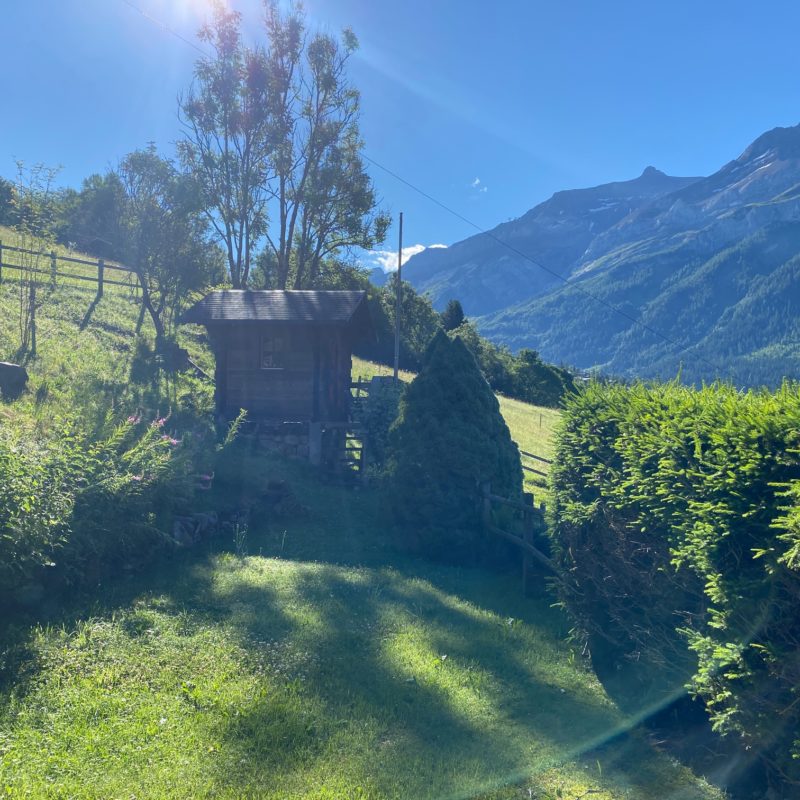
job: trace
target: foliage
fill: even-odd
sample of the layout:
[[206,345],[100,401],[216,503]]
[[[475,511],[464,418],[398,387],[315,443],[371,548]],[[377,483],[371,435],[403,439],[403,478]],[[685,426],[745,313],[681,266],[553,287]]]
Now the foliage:
[[360,155],[363,145],[358,128],[359,93],[347,80],[346,67],[358,43],[350,29],[343,32],[340,40],[324,32],[308,33],[302,9],[294,7],[284,14],[273,1],[265,4],[265,48],[249,48],[241,42],[240,15],[217,2],[212,22],[201,30],[200,39],[213,48],[214,57],[201,59],[196,65],[194,86],[180,104],[186,132],[178,147],[184,165],[195,177],[204,194],[204,205],[227,254],[231,280],[237,289],[248,284],[255,246],[264,241],[274,262],[274,288],[315,286],[323,261],[352,246],[371,248],[383,240],[390,219],[377,210],[377,197]]
[[[434,310],[428,298],[417,293],[410,284],[403,282],[402,287],[401,316],[400,362],[404,369],[419,370],[427,348],[436,333],[441,327],[439,314]],[[376,333],[376,340],[359,343],[354,349],[360,356],[392,365],[394,354],[396,296],[396,278],[393,274],[387,285],[379,288],[372,285],[365,278],[364,286],[367,291],[369,311]]]
[[12,182],[0,177],[0,225],[5,226],[10,226],[15,224],[17,220],[16,218],[14,198],[15,192],[15,187]]
[[507,395],[529,403],[549,407],[558,407],[568,393],[574,390],[574,383],[571,374],[566,370],[544,363],[535,351],[524,349],[515,357],[506,347],[498,346],[481,336],[473,323],[466,321],[450,333],[462,339],[474,356],[493,389]]
[[125,192],[119,174],[113,170],[103,175],[94,174],[84,179],[80,191],[68,189],[60,196],[56,232],[58,241],[70,247],[100,258],[122,261],[120,226]]
[[400,398],[403,390],[403,385],[390,378],[372,379],[362,411],[358,415],[358,420],[365,432],[370,462],[380,471],[385,465],[390,452],[389,445],[389,432],[398,415]]
[[445,331],[450,331],[456,329],[465,322],[465,315],[460,302],[456,299],[451,299],[444,310],[441,314],[441,324]]
[[[560,410],[534,406],[499,394],[498,399],[501,413],[510,431],[512,438],[521,450],[531,452],[548,459],[553,459],[553,440],[561,415]],[[392,367],[354,357],[352,367],[352,380],[369,379],[375,376],[387,377],[393,374]],[[535,494],[537,503],[543,501],[549,504],[549,489],[544,478],[525,471],[524,476],[524,490]],[[416,374],[401,369],[398,376],[403,384],[410,383]],[[546,465],[539,463],[538,468],[548,469]]]
[[[213,384],[191,374],[166,371],[151,356],[155,330],[146,320],[138,337],[135,332],[138,310],[122,287],[109,285],[100,303],[84,281],[74,286],[59,281],[37,316],[40,333],[37,356],[28,363],[29,390],[11,405],[0,405],[0,601],[36,605],[37,597],[46,603],[58,597],[58,588],[91,584],[122,569],[133,570],[170,545],[171,511],[186,512],[190,472],[211,473],[216,440],[213,424]],[[13,312],[20,283],[12,276],[0,283],[0,346],[7,348],[0,358],[8,358],[16,324]],[[212,357],[191,332],[181,331],[182,342],[207,370]],[[2,230],[3,242],[16,245],[21,241],[19,232]],[[150,430],[146,421],[169,418],[163,428]],[[145,353],[146,369],[137,364]],[[128,417],[143,419],[137,424],[127,422]]]
[[169,334],[180,303],[193,291],[220,277],[215,249],[210,247],[206,238],[206,222],[198,205],[196,187],[192,179],[178,173],[171,161],[158,155],[154,145],[150,145],[147,149],[130,153],[122,162],[118,172],[122,195],[119,199],[119,242],[118,251],[124,262],[136,272],[142,292],[142,304],[149,314],[156,330],[157,342],[162,342]]
[[55,195],[53,185],[57,170],[38,164],[28,169],[22,162],[17,162],[17,179],[11,198],[14,216],[17,222],[18,245],[24,250],[18,254],[18,262],[22,269],[19,274],[18,295],[19,348],[17,352],[18,357],[36,356],[37,344],[36,313],[45,300],[48,289],[53,290],[52,281],[46,289],[40,278],[46,258],[45,253],[51,246],[54,238],[53,229],[56,211]]
[[779,777],[798,779],[796,732],[800,724],[797,688],[800,683],[800,579],[797,561],[797,486],[800,470],[800,390],[795,386],[743,394],[729,386],[715,385],[696,391],[675,384],[625,387],[594,384],[568,402],[551,476],[553,486],[552,535],[567,584],[562,598],[589,636],[596,663],[620,698],[644,704],[669,702],[685,683],[704,700],[715,729],[736,739],[749,753],[759,755]]
[[[215,541],[225,552],[192,551],[123,581],[109,582],[85,603],[66,607],[52,623],[20,631],[16,648],[0,638],[0,738],[2,790],[10,800],[33,797],[183,799],[207,797],[234,800],[428,800],[453,796],[486,800],[586,797],[599,800],[721,800],[720,793],[634,734],[610,738],[626,721],[564,639],[569,624],[545,592],[523,599],[515,580],[483,570],[445,567],[398,555],[384,521],[382,494],[322,483],[309,466],[245,451],[241,473],[256,488],[278,478],[309,505],[309,515],[276,523],[265,515],[253,515],[247,530],[248,558],[236,558],[234,532]],[[214,508],[237,497],[238,483],[219,487],[216,480],[207,498]]]
[[[567,370],[543,363],[535,351],[523,350],[516,356],[504,347],[499,347],[481,336],[472,322],[466,320],[448,333],[461,339],[477,361],[483,374],[495,391],[528,403],[555,408],[560,405],[565,395],[574,390],[574,380]],[[405,369],[416,371],[420,368],[428,345],[439,330],[447,329],[443,323],[444,317],[435,311],[428,297],[420,294],[409,283],[403,282],[401,319],[400,364]],[[384,287],[374,287],[363,273],[351,271],[346,284],[337,284],[336,288],[362,288],[367,290],[370,313],[376,332],[375,340],[357,344],[355,351],[360,357],[388,364],[393,364],[394,346],[394,326],[396,302],[396,279],[393,274]]]
[[180,483],[182,460],[175,455],[180,442],[163,432],[163,419],[142,426],[133,418],[115,426],[99,439],[94,438],[68,421],[62,422],[56,438],[43,439],[33,433],[0,429],[0,598],[16,600],[19,591],[31,587],[80,584],[136,559],[147,558],[168,542],[156,525],[156,512],[165,513],[186,493]]
[[465,561],[485,554],[488,546],[480,534],[479,491],[481,483],[490,482],[493,492],[514,499],[521,494],[522,478],[519,455],[499,410],[498,402],[469,351],[460,339],[450,339],[440,330],[430,345],[420,372],[404,393],[397,420],[392,429],[390,474],[395,515],[421,549],[433,557],[458,561]]
[[226,254],[229,272],[234,288],[247,287],[254,248],[266,232],[269,165],[267,159],[270,148],[270,82],[262,56],[241,44],[240,15],[227,9],[226,3],[214,2],[212,21],[201,29],[199,39],[214,50],[213,58],[201,58],[195,65],[195,81],[187,95],[181,98],[180,106],[185,132],[178,148],[182,164],[195,178],[197,187],[202,191],[202,203]]

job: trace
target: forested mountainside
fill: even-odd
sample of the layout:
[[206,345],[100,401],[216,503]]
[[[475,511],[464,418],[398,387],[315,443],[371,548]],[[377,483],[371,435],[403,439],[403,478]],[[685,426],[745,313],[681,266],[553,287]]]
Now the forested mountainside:
[[[684,378],[696,382],[722,376],[743,385],[778,384],[784,376],[797,376],[800,362],[800,128],[777,128],[759,137],[741,155],[705,179],[672,178],[649,168],[637,180],[558,194],[515,221],[442,250],[428,250],[410,260],[406,273],[414,284],[431,292],[437,305],[456,295],[487,337],[514,348],[533,347],[546,359],[627,376],[672,378],[680,369]],[[502,241],[562,276],[563,281],[503,245]]]

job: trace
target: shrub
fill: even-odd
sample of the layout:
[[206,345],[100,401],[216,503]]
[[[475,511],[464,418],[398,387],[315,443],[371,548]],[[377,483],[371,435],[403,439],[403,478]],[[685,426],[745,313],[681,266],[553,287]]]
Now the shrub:
[[568,371],[543,362],[534,350],[524,349],[514,356],[506,346],[499,346],[480,336],[474,324],[469,321],[464,321],[450,333],[460,338],[471,352],[492,388],[500,393],[529,403],[550,407],[559,407],[565,396],[574,390],[574,380]]
[[630,705],[667,704],[685,685],[705,702],[714,728],[762,758],[775,774],[800,778],[796,732],[800,727],[800,585],[797,481],[800,477],[800,389],[786,386],[774,394],[765,391],[740,393],[730,386],[710,386],[699,391],[671,384],[629,387],[592,385],[568,402],[552,471],[551,535],[567,586],[561,598],[588,635],[596,665],[619,700]]
[[402,396],[397,420],[391,431],[392,462],[390,468],[396,517],[411,534],[413,542],[432,557],[460,561],[485,555],[488,547],[480,535],[478,491],[481,482],[490,482],[494,492],[509,497],[520,497],[522,478],[519,454],[499,410],[499,404],[471,354],[460,339],[451,340],[441,331],[428,348],[421,371]]
[[161,531],[168,530],[168,514],[188,496],[187,457],[182,444],[164,431],[162,419],[148,424],[132,417],[96,438],[67,422],[62,423],[58,438],[45,439],[34,432],[0,428],[0,599],[6,602],[36,600],[45,587],[77,585],[95,580],[126,565],[148,561],[155,552],[173,544]]
[[389,432],[398,415],[400,398],[404,387],[390,378],[378,378],[372,380],[359,418],[365,433],[370,462],[380,471],[384,468],[389,454]]

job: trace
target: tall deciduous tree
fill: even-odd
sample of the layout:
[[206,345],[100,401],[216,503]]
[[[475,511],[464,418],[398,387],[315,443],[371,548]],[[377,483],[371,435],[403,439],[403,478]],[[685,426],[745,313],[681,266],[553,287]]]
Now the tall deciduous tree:
[[240,15],[219,1],[214,4],[213,20],[199,32],[199,39],[213,50],[213,56],[199,60],[195,67],[195,79],[189,93],[180,100],[181,118],[184,124],[184,137],[178,144],[179,155],[184,166],[195,178],[202,195],[204,209],[226,253],[230,277],[235,289],[247,286],[255,247],[266,231],[269,171],[274,113],[264,54],[243,46],[240,31]]
[[123,201],[124,193],[118,173],[109,170],[105,175],[94,174],[83,180],[80,191],[66,190],[61,199],[57,234],[59,241],[101,258],[120,259],[120,255],[115,249],[119,240],[120,205]]
[[295,7],[282,14],[275,2],[265,2],[265,47],[252,49],[242,45],[239,16],[217,4],[212,24],[201,31],[201,39],[214,47],[214,58],[202,59],[195,70],[195,86],[181,105],[186,131],[180,149],[182,161],[204,187],[206,208],[227,251],[233,286],[246,286],[256,243],[265,242],[277,288],[315,286],[323,264],[343,250],[354,246],[371,248],[383,240],[390,218],[378,210],[378,199],[361,157],[363,145],[359,130],[359,92],[347,81],[347,64],[358,43],[352,32],[345,29],[340,39],[324,33],[308,33],[303,12]]
[[178,172],[171,161],[158,155],[152,144],[146,149],[130,153],[119,166],[118,175],[124,194],[120,207],[118,251],[125,263],[136,271],[141,286],[143,306],[151,317],[159,341],[163,341],[170,332],[172,322],[181,301],[190,291],[201,288],[213,278],[215,267],[219,273],[218,249],[209,246],[206,235],[208,223],[198,203],[198,194],[191,178]]

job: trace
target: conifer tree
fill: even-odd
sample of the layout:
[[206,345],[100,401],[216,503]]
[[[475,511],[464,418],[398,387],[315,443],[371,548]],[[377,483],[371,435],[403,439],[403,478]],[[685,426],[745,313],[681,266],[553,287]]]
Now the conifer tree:
[[470,352],[459,338],[451,339],[441,330],[428,347],[420,374],[408,387],[401,401],[399,415],[392,429],[392,476],[395,515],[418,547],[432,557],[453,561],[465,561],[479,558],[493,548],[480,531],[480,484],[489,482],[494,493],[518,499],[522,486],[522,475],[518,450],[500,413],[498,401]]
[[451,299],[448,303],[445,309],[441,314],[442,327],[447,331],[452,331],[459,327],[465,320],[465,315],[460,302],[456,299]]

